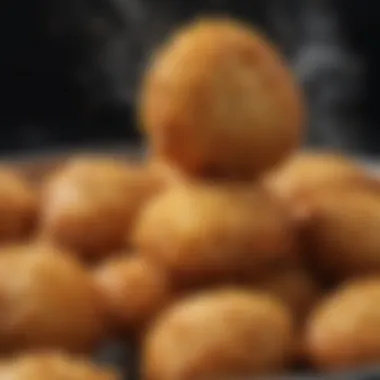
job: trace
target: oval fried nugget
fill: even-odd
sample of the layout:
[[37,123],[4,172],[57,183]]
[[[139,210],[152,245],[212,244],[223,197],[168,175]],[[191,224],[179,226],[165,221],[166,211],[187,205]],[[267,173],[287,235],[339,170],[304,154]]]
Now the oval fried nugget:
[[0,370],[0,379],[25,380],[60,380],[64,379],[69,380],[120,380],[120,377],[115,372],[95,365],[81,358],[75,358],[68,355],[56,352],[43,352],[39,353],[32,353],[19,356],[5,362]]
[[269,296],[237,288],[227,288],[203,293],[184,299],[171,307],[163,313],[149,331],[143,344],[142,365],[142,373],[147,380],[181,380],[222,376],[272,373],[281,371],[288,364],[292,354],[293,334],[293,325],[290,313],[282,304]]
[[159,185],[156,180],[145,168],[113,159],[102,157],[77,157],[68,161],[66,165],[52,176],[44,186],[41,231],[44,236],[61,245],[69,248],[81,255],[88,258],[96,258],[111,251],[121,249],[125,244],[126,235],[133,225],[136,216],[149,197],[156,193]]
[[335,187],[349,187],[353,184],[370,182],[371,178],[368,172],[359,164],[355,161],[338,153],[326,151],[309,151],[295,154],[264,177],[264,182],[267,188],[274,194],[289,203],[291,207],[297,207],[299,204],[307,202],[307,198],[312,194],[320,190]]
[[303,106],[299,89],[285,63],[274,47],[256,31],[238,21],[226,18],[201,18],[180,29],[157,51],[145,75],[142,86],[140,102],[140,117],[154,152],[187,173],[198,176],[217,176],[237,178],[254,178],[283,159],[299,145],[303,121]]
[[145,257],[161,266],[170,273],[174,282],[201,283],[214,280],[219,281],[229,279],[244,272],[250,273],[259,271],[268,264],[279,259],[293,259],[297,252],[297,240],[287,214],[279,203],[259,187],[230,185],[218,186],[203,184],[182,184],[170,188],[153,199],[142,212],[136,224],[134,235],[134,241],[139,251]]
[[318,369],[329,371],[344,370],[378,364],[380,360],[380,277],[364,279],[359,279],[353,282],[344,284],[337,290],[318,305],[309,321],[305,336],[305,344],[311,360]]
[[56,348],[76,352],[87,352],[92,350],[103,336],[104,332],[104,307],[100,301],[100,297],[94,286],[90,275],[72,256],[60,253],[56,250],[49,251],[48,246],[30,245],[3,248],[0,252],[0,307],[2,311],[0,322],[0,351],[8,354],[22,350]]

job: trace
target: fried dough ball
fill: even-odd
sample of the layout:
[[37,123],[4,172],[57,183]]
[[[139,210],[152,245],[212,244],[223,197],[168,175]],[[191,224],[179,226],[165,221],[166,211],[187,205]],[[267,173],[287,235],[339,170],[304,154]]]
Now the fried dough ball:
[[140,333],[141,329],[165,306],[167,305],[171,297],[170,285],[165,276],[160,270],[139,255],[128,257],[122,257],[110,260],[102,265],[95,271],[94,276],[95,280],[101,291],[105,300],[111,318],[121,330],[130,333]]
[[303,238],[306,245],[305,252],[313,267],[328,280],[339,280],[354,276],[380,271],[380,193],[379,189],[364,187],[352,187],[344,189],[327,189],[323,192],[318,192],[312,201],[313,205],[310,211],[310,216],[303,230]]
[[132,227],[135,217],[146,200],[157,191],[158,183],[146,170],[136,165],[128,164],[110,158],[92,157],[79,157],[71,160],[59,171],[48,180],[43,191],[44,197],[44,206],[42,210],[42,234],[63,246],[71,249],[88,258],[96,258],[113,250],[121,249],[125,243],[125,233]]
[[5,247],[0,252],[0,307],[1,311],[0,328],[0,350],[4,353],[12,353],[19,350],[60,348],[75,352],[86,352],[92,350],[104,333],[104,309],[89,273],[71,256],[60,254],[56,251],[49,252],[46,246],[40,250],[37,245],[26,246]]
[[286,267],[281,266],[273,271],[254,281],[253,284],[256,288],[269,293],[278,298],[289,307],[297,321],[303,323],[303,322],[320,296],[322,291],[321,287],[315,280],[304,268],[292,266]]
[[167,270],[175,283],[201,284],[206,281],[230,279],[233,275],[240,275],[243,271],[248,273],[259,271],[262,267],[279,259],[294,259],[297,248],[294,232],[285,212],[279,203],[259,187],[230,185],[216,186],[205,184],[182,184],[171,188],[157,196],[144,208],[136,225],[134,236],[135,245],[144,257]]
[[141,93],[140,110],[142,124],[146,131],[154,152],[191,175],[242,178],[254,178],[260,173],[278,163],[297,147],[300,141],[303,118],[303,107],[299,89],[281,57],[271,44],[256,31],[238,21],[225,18],[202,18],[182,28],[166,42],[154,57],[144,79]]
[[207,292],[184,299],[167,310],[160,316],[147,335],[143,345],[142,364],[142,373],[146,380],[182,380],[200,378],[208,378],[206,376],[256,374],[270,373],[281,371],[288,363],[292,354],[293,336],[293,323],[289,311],[279,302],[268,296],[246,290],[231,288]]
[[99,367],[87,361],[78,358],[74,358],[61,353],[50,352],[48,353],[32,353],[17,357],[5,362],[0,370],[0,378],[12,380],[74,380],[119,380],[120,376],[110,370]]
[[319,305],[317,307],[309,321],[305,339],[308,352],[314,364],[322,370],[340,370],[380,363],[380,277],[375,278],[359,279],[353,282],[345,284]]
[[344,184],[348,186],[355,182],[364,182],[369,180],[369,175],[361,166],[354,161],[337,153],[320,151],[310,151],[296,154],[274,170],[265,177],[265,184],[273,193],[288,202],[293,206],[307,198],[310,193],[323,189]]
[[0,224],[0,243],[20,240],[28,236],[32,230],[35,224],[37,216],[38,203],[37,194],[29,183],[17,172],[7,168],[3,167],[0,170],[0,213],[1,217]]

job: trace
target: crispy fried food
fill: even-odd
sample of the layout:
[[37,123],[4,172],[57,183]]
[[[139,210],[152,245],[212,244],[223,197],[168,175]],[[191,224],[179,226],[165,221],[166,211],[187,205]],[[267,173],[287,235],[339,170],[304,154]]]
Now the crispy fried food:
[[26,354],[14,358],[8,361],[4,362],[0,370],[0,379],[19,380],[108,380],[121,380],[119,376],[114,372],[108,369],[102,368],[91,363],[83,359],[75,358],[69,356],[65,354],[52,352],[36,353]]
[[49,252],[46,245],[40,249],[39,245],[25,245],[3,248],[0,252],[0,307],[1,311],[0,326],[0,352],[9,354],[20,350],[60,348],[75,352],[86,352],[92,350],[103,336],[104,330],[104,309],[90,275],[72,256],[60,253],[56,250]]
[[198,176],[211,176],[241,178],[252,178],[281,161],[299,145],[303,120],[303,107],[300,92],[282,58],[270,43],[256,31],[241,23],[225,18],[202,18],[182,28],[164,44],[154,57],[143,81],[140,104],[140,113],[142,124],[146,131],[154,152],[180,168],[187,173]]
[[95,280],[103,295],[111,319],[121,331],[134,334],[139,334],[146,324],[150,322],[164,306],[166,306],[171,299],[171,292],[170,285],[164,273],[143,258],[137,255],[129,257],[121,257],[116,259],[112,259],[98,267],[94,274]]
[[378,364],[380,360],[380,277],[357,280],[351,283],[345,284],[329,297],[317,306],[309,322],[305,337],[307,350],[313,363],[321,370],[333,371]]
[[299,266],[279,266],[273,270],[254,280],[251,284],[262,291],[265,291],[278,298],[284,303],[289,306],[290,310],[292,311],[296,321],[302,323],[308,315],[314,305],[319,298],[322,292],[321,286],[315,280],[305,269]]
[[363,167],[352,160],[339,154],[326,151],[310,151],[296,154],[282,164],[263,178],[267,188],[282,199],[290,203],[291,207],[295,207],[301,202],[306,202],[309,195],[318,191],[337,186],[351,186],[353,183],[369,181],[369,175],[363,168]]
[[142,372],[146,380],[182,380],[223,376],[280,372],[288,363],[292,354],[293,337],[293,324],[290,312],[279,302],[269,296],[241,289],[231,288],[204,293],[187,298],[169,308],[160,316],[147,335],[143,345]]
[[125,236],[133,225],[135,217],[146,200],[157,191],[158,182],[146,170],[139,166],[117,161],[111,158],[91,157],[79,157],[71,160],[47,181],[43,194],[44,205],[42,211],[42,234],[63,246],[71,249],[86,257],[96,258],[113,250],[121,249],[125,244]]
[[20,174],[5,167],[0,167],[0,213],[1,217],[0,226],[0,243],[20,240],[28,236],[31,232],[36,222],[38,207],[38,201],[36,192],[32,187]]
[[333,189],[328,188],[315,194],[312,201],[312,207],[309,218],[303,229],[303,239],[306,245],[305,249],[306,259],[310,261],[313,268],[320,272],[326,279],[335,280],[341,280],[348,277],[361,275],[373,272],[379,272],[380,268],[380,189],[366,186]]
[[230,185],[218,186],[204,184],[171,186],[171,188],[157,196],[145,207],[136,224],[134,240],[139,251],[145,257],[163,267],[170,272],[174,283],[201,283],[214,280],[219,281],[229,279],[235,275],[260,271],[262,267],[279,259],[293,259],[297,249],[296,237],[286,214],[280,204],[259,187]]

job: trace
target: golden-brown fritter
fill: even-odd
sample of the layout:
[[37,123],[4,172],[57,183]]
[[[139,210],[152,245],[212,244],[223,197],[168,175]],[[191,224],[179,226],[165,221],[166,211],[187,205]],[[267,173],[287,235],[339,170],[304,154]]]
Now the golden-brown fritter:
[[226,18],[202,18],[183,27],[175,34],[156,52],[143,81],[140,102],[140,117],[154,152],[180,168],[185,172],[199,176],[217,176],[239,178],[254,178],[260,173],[278,163],[297,147],[300,141],[304,113],[299,89],[281,57],[272,45],[256,31],[238,21]]
[[42,234],[61,245],[69,248],[88,258],[96,258],[110,251],[119,249],[124,246],[126,233],[132,227],[135,217],[146,200],[157,191],[158,182],[146,170],[139,166],[126,163],[109,158],[95,157],[77,157],[72,159],[59,171],[48,180],[43,191],[42,226]]
[[40,250],[37,244],[3,248],[0,252],[0,307],[1,311],[0,326],[0,352],[8,354],[21,350],[58,348],[76,352],[86,352],[92,350],[103,336],[104,330],[104,307],[90,275],[72,256],[61,254],[56,250],[49,252],[46,246]]
[[31,353],[22,355],[5,362],[0,370],[0,379],[19,380],[108,380],[118,380],[122,378],[113,371],[97,366],[81,358],[76,358],[57,352],[42,352],[40,353]]
[[0,224],[0,241],[1,243],[23,239],[29,235],[35,225],[37,216],[38,204],[37,195],[34,188],[20,174],[5,167],[0,167],[0,213],[1,217]]
[[303,322],[311,310],[314,305],[320,297],[322,293],[321,287],[313,277],[303,268],[299,266],[280,266],[251,282],[251,285],[262,291],[265,291],[278,298],[290,308],[297,322]]
[[303,238],[305,245],[305,258],[310,261],[311,266],[328,280],[340,280],[349,277],[361,275],[373,272],[380,273],[380,189],[362,186],[347,188],[327,189],[314,194],[308,220],[303,229]]
[[370,180],[370,176],[363,168],[363,167],[353,160],[340,154],[327,151],[307,151],[294,155],[274,170],[264,177],[264,181],[268,189],[285,201],[290,203],[291,207],[297,207],[300,202],[306,202],[309,195],[317,191],[339,186],[339,187],[348,186],[357,183],[363,183]]
[[191,283],[201,283],[214,280],[225,280],[245,272],[249,273],[259,271],[268,264],[280,259],[291,260],[296,254],[297,240],[288,217],[279,203],[259,187],[230,185],[218,186],[203,184],[182,184],[171,188],[156,197],[144,208],[137,223],[134,238],[138,251],[148,259],[163,267],[170,272],[174,282]]
[[171,298],[171,292],[170,285],[164,273],[140,256],[136,255],[134,256],[112,259],[98,267],[94,274],[95,281],[102,293],[111,319],[118,329],[124,332],[135,334],[139,334],[142,328],[153,319],[162,308],[167,305]]
[[317,307],[309,321],[305,337],[305,344],[311,360],[319,369],[331,371],[348,369],[378,364],[380,360],[380,277],[375,278],[361,279],[344,285],[320,304]]
[[146,380],[182,380],[211,377],[221,375],[226,376],[271,373],[279,372],[288,364],[292,354],[293,338],[293,324],[290,312],[278,301],[267,295],[240,289],[231,288],[208,292],[187,298],[174,305],[163,313],[149,331],[143,344],[142,363],[142,374]]

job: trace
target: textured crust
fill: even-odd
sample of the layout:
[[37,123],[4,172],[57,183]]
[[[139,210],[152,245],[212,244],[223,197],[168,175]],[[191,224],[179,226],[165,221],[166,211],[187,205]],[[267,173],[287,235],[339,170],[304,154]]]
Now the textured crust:
[[74,352],[91,352],[104,336],[104,309],[98,293],[93,285],[92,279],[84,268],[72,257],[68,254],[60,252],[56,249],[49,250],[48,246],[32,245],[3,248],[0,252],[0,307],[2,311],[0,330],[0,352],[11,353],[22,350],[41,349],[62,349]]
[[39,380],[43,379],[50,380],[60,380],[64,379],[69,380],[120,380],[120,376],[110,370],[104,369],[78,357],[74,358],[66,354],[51,352],[46,353],[39,353],[22,355],[3,364],[0,368],[0,379],[25,380]]
[[156,54],[146,74],[141,93],[140,115],[154,151],[187,172],[199,175],[215,175],[251,178],[277,163],[299,145],[303,120],[303,107],[299,90],[280,56],[270,44],[255,31],[240,23],[226,19],[201,19],[180,30]]
[[380,359],[380,279],[375,277],[355,281],[341,286],[338,290],[317,306],[309,322],[305,338],[305,346],[315,366],[320,369],[326,371],[345,370],[368,365],[376,365]]
[[138,165],[129,164],[109,158],[84,157],[72,159],[59,170],[55,172],[48,178],[43,187],[43,202],[41,226],[42,235],[86,257],[95,258],[124,247],[126,243],[126,236],[133,225],[135,217],[146,200],[158,190],[159,184],[146,169]]
[[154,198],[141,213],[134,232],[134,242],[143,256],[167,269],[175,281],[195,283],[202,283],[213,280],[228,280],[243,273],[254,273],[277,260],[292,260],[297,254],[297,240],[291,223],[280,204],[258,186],[220,186],[193,184],[178,184]]
[[268,296],[242,289],[229,288],[200,294],[183,300],[173,306],[161,315],[148,334],[144,343],[142,372],[146,380],[161,380],[201,378],[216,375],[257,374],[279,372],[286,366],[292,354],[293,334],[293,324],[289,311],[280,303]]

